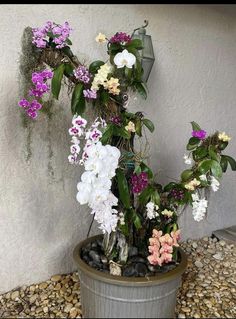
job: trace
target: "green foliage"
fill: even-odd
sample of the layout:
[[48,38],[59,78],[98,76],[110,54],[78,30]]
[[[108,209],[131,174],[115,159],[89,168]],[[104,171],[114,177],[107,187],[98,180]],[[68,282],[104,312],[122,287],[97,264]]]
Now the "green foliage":
[[145,99],[147,98],[147,92],[145,87],[143,83],[141,82],[135,82],[133,83],[135,88],[141,96]]
[[200,143],[200,139],[199,139],[195,137],[191,137],[188,142],[187,146],[187,150],[190,150],[188,151],[195,149],[198,145]]
[[116,172],[116,174],[118,185],[119,195],[122,202],[125,208],[130,208],[131,204],[130,199],[129,188],[127,180],[123,171],[119,168],[118,168]]
[[99,60],[92,62],[89,66],[89,71],[92,75],[93,74],[97,73],[98,69],[103,65],[106,63],[102,62],[104,61]]
[[153,122],[151,120],[147,119],[142,119],[143,124],[148,128],[150,132],[153,132],[155,128]]
[[207,149],[203,146],[198,146],[196,150],[194,150],[192,154],[193,154],[193,159],[196,161],[198,161],[204,158],[208,153]]
[[141,40],[139,39],[134,39],[132,40],[124,46],[126,47],[128,51],[132,48],[136,48],[134,49],[139,50],[143,49],[143,45]]
[[221,155],[221,160],[223,157],[223,161],[227,160],[227,161],[230,165],[232,170],[235,171],[236,169],[236,162],[232,157],[225,155]]
[[202,129],[201,128],[196,122],[193,121],[191,122],[192,128],[194,131],[198,131]]
[[83,89],[84,87],[82,83],[79,83],[75,85],[72,96],[71,104],[71,108],[72,114],[75,114],[80,115],[84,113],[85,109],[85,99],[83,95]]
[[65,65],[64,71],[64,75],[68,77],[72,76],[73,74],[73,72],[74,68],[71,64],[67,63]]
[[185,170],[184,170],[181,175],[181,180],[185,182],[186,181],[187,181],[192,177],[193,173],[193,171],[189,169]]
[[65,68],[65,64],[60,64],[54,71],[53,77],[51,83],[52,93],[55,98],[58,99],[61,88],[61,83]]

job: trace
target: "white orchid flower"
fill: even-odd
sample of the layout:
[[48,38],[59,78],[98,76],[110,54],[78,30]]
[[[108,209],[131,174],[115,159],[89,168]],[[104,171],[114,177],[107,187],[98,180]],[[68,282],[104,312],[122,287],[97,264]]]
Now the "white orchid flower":
[[132,67],[135,63],[136,62],[136,58],[134,54],[130,53],[125,49],[123,51],[116,54],[114,58],[114,62],[118,69],[119,68],[123,68],[125,65],[128,68],[132,68]]

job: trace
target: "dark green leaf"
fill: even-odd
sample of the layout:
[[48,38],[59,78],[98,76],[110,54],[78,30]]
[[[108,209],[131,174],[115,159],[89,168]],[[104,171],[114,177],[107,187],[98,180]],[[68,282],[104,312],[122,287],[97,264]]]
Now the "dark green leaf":
[[142,170],[141,169],[140,165],[137,165],[134,170],[135,175],[136,174],[140,174]]
[[57,99],[58,99],[61,87],[61,83],[65,67],[64,63],[63,65],[62,63],[59,67],[54,70],[54,72],[53,77],[51,82],[52,92],[53,96]]
[[108,124],[105,131],[102,136],[100,140],[103,145],[106,145],[112,136],[113,132],[113,126],[110,124]]
[[118,168],[116,172],[117,179],[118,185],[119,195],[122,202],[125,208],[129,208],[131,206],[130,201],[130,197],[128,183],[125,176],[124,172],[119,168]]
[[207,160],[203,160],[200,164],[199,162],[199,166],[198,169],[201,174],[205,174],[211,169],[212,161],[213,160],[208,159]]
[[65,64],[64,75],[68,77],[69,77],[73,75],[73,72],[74,68],[71,64],[67,63]]
[[189,178],[193,175],[193,171],[189,169],[185,170],[184,170],[181,175],[181,179],[182,181],[186,181],[190,179]]
[[75,87],[72,95],[71,106],[71,108],[72,114],[76,114],[81,115],[85,110],[85,99],[83,95],[83,89],[84,87],[82,83],[77,83]]
[[193,159],[196,161],[200,160],[205,157],[208,153],[206,148],[202,146],[198,147],[194,152],[193,150]]
[[114,136],[118,136],[122,137],[126,139],[130,139],[131,135],[124,127],[118,127],[114,125],[113,128],[113,134]]
[[147,98],[147,93],[145,88],[143,84],[141,83],[143,82],[135,82],[135,87],[139,94],[145,99]]
[[171,182],[167,184],[164,188],[164,192],[168,192],[174,188],[176,187],[177,183],[173,182]]
[[157,190],[154,190],[152,194],[151,195],[151,201],[155,203],[156,205],[160,205],[160,196]]
[[105,64],[103,61],[99,60],[92,62],[89,67],[89,72],[93,74],[95,74],[101,66]]
[[219,161],[220,158],[219,157],[216,152],[216,149],[214,145],[210,145],[208,149],[209,155],[211,158],[217,161]]
[[68,38],[67,38],[66,42],[68,45],[72,45],[72,41]]
[[142,121],[144,125],[148,128],[150,132],[153,132],[155,128],[153,122],[151,120],[147,119],[143,119]]
[[231,167],[231,168],[234,172],[236,169],[236,162],[232,157],[225,155],[221,155],[226,158]]
[[140,138],[142,135],[142,127],[141,120],[142,119],[138,118],[135,124],[135,129],[136,133]]
[[147,187],[147,188],[143,190],[139,196],[139,200],[140,204],[144,205],[149,201],[150,197],[153,192],[153,188],[150,186]]
[[219,144],[219,148],[220,150],[224,150],[228,145],[228,142],[222,142],[222,140]]
[[134,212],[133,215],[133,222],[135,226],[135,227],[137,230],[141,228],[142,226],[141,221],[139,216]]
[[193,121],[191,122],[192,128],[194,131],[198,131],[202,129],[201,128],[196,122]]
[[61,49],[63,53],[64,53],[70,58],[72,58],[74,56],[69,46],[66,46]]
[[228,166],[228,162],[227,158],[224,158],[226,157],[222,155],[221,158],[220,164],[223,172],[226,172]]
[[200,141],[199,139],[195,137],[191,137],[188,142],[187,146],[187,150],[191,150],[195,149],[200,142]]

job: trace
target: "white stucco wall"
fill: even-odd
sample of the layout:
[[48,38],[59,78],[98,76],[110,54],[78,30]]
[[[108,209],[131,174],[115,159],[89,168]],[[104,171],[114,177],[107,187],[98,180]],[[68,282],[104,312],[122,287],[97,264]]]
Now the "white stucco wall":
[[[151,155],[151,165],[157,173],[159,182],[168,182],[172,178],[178,178],[179,174],[185,167],[182,159],[186,142],[191,132],[190,121],[194,120],[210,133],[216,129],[225,130],[234,138],[227,150],[227,154],[236,156],[236,128],[235,124],[236,112],[236,14],[234,10],[202,5],[34,5],[0,5],[1,48],[0,99],[1,112],[0,119],[1,135],[0,152],[0,293],[21,285],[41,281],[53,274],[70,272],[75,269],[72,258],[72,251],[76,243],[85,237],[91,217],[88,209],[79,206],[75,199],[76,186],[80,173],[78,168],[70,166],[67,162],[70,140],[67,131],[70,125],[71,118],[69,102],[64,93],[64,103],[55,103],[53,117],[50,123],[45,115],[41,115],[33,125],[31,138],[32,158],[26,162],[26,143],[28,131],[22,127],[20,113],[17,103],[19,96],[19,58],[21,50],[20,43],[23,30],[28,26],[41,26],[46,20],[53,20],[59,23],[68,20],[74,29],[72,37],[74,52],[87,61],[105,57],[103,48],[98,46],[94,40],[99,31],[111,36],[115,31],[125,31],[130,33],[135,27],[142,25],[144,18],[149,20],[148,33],[152,35],[156,59],[148,84],[150,93],[146,101],[137,101],[133,108],[144,111],[153,121],[156,127],[155,134],[150,135]],[[224,176],[220,192],[211,195],[211,203],[207,220],[198,224],[192,220],[191,211],[185,212],[181,222],[184,238],[201,236],[219,228],[236,224],[236,175],[230,172]],[[50,150],[54,154],[49,161]]]

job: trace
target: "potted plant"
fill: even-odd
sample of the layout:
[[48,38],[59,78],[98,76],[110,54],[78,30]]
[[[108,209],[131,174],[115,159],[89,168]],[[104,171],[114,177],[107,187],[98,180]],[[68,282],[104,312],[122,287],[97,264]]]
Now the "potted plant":
[[[101,232],[99,236],[89,237],[77,245],[74,251],[74,257],[78,264],[81,286],[81,303],[84,317],[99,318],[157,318],[174,317],[176,293],[181,281],[181,276],[187,265],[186,255],[179,246],[180,232],[178,221],[178,216],[187,205],[191,205],[193,209],[193,218],[197,221],[202,220],[206,214],[208,202],[206,196],[208,190],[218,191],[219,181],[229,164],[236,171],[236,163],[233,158],[221,152],[227,147],[230,137],[224,132],[217,132],[209,136],[196,122],[192,122],[192,134],[187,144],[188,155],[184,156],[185,163],[190,167],[182,172],[180,180],[164,185],[158,183],[152,170],[147,164],[145,148],[137,151],[134,144],[137,138],[142,138],[145,130],[154,131],[154,125],[151,120],[144,117],[142,111],[133,113],[128,110],[129,98],[133,91],[146,99],[147,93],[146,84],[142,79],[143,70],[139,52],[143,45],[139,39],[134,39],[126,33],[118,32],[109,38],[99,32],[96,41],[100,44],[107,44],[108,61],[95,60],[88,66],[81,64],[70,48],[72,44],[69,38],[71,29],[66,21],[62,26],[49,21],[42,28],[32,28],[32,44],[37,50],[39,65],[32,75],[32,87],[27,98],[22,98],[19,103],[29,117],[36,119],[39,110],[43,109],[44,95],[50,91],[49,80],[53,96],[58,100],[63,77],[65,78],[71,97],[72,125],[69,129],[71,140],[69,163],[81,165],[84,171],[78,184],[77,201],[82,205],[88,205]],[[93,119],[85,116],[88,108],[93,111]]]

